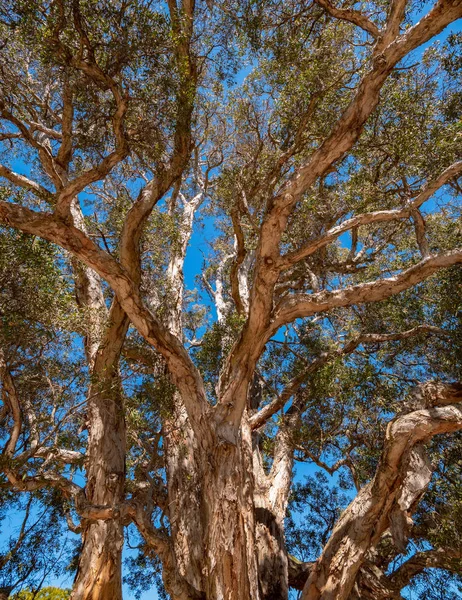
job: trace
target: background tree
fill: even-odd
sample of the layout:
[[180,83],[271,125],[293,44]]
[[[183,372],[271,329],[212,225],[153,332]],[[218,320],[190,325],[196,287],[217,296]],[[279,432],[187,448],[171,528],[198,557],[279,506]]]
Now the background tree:
[[33,591],[23,590],[14,596],[14,600],[68,600],[70,594],[69,590],[62,589],[54,587],[47,587],[42,589],[37,593],[31,592]]
[[[443,569],[453,587],[460,572],[459,533],[454,517],[460,507],[460,438],[462,418],[460,380],[460,239],[461,39],[454,22],[462,16],[460,1],[343,3],[317,2],[175,2],[53,0],[49,2],[7,2],[1,10],[0,110],[2,155],[1,242],[2,487],[6,504],[32,502],[81,537],[71,599],[120,599],[123,545],[137,546],[128,580],[149,584],[152,578],[173,599],[287,598],[291,587],[304,599],[395,598],[412,582],[428,591],[427,568]],[[305,461],[336,477],[318,475],[293,486],[294,466]],[[200,259],[187,251],[201,221],[207,242]],[[304,527],[295,513],[309,510]]]

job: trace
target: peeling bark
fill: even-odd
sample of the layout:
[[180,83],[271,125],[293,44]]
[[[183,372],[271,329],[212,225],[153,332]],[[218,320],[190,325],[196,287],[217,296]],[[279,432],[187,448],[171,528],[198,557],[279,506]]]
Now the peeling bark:
[[183,578],[197,593],[197,598],[201,598],[204,587],[203,577],[204,549],[202,542],[204,538],[202,509],[201,504],[201,482],[197,454],[197,449],[184,407],[177,396],[172,416],[165,423],[164,432],[168,495],[168,514],[170,523],[173,551],[176,558],[175,572],[168,577]]
[[219,443],[215,448],[204,476],[203,503],[205,514],[205,536],[206,558],[205,566],[206,596],[207,600],[259,600],[261,596],[259,590],[257,558],[255,552],[255,519],[253,502],[254,482],[252,468],[252,446],[250,428],[243,427],[238,445]]

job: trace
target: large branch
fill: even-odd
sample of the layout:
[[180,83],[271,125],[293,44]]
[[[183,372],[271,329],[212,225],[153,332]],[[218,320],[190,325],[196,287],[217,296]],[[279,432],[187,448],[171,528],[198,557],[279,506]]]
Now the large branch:
[[438,255],[434,255],[424,259],[395,276],[331,291],[325,291],[311,295],[295,294],[284,300],[276,307],[274,320],[271,325],[272,333],[278,330],[282,325],[292,322],[297,319],[340,307],[345,307],[364,303],[380,301],[395,295],[423,281],[439,270],[462,262],[462,249],[457,249]]
[[391,0],[390,5],[389,12],[386,24],[384,28],[380,33],[381,37],[378,44],[378,48],[384,48],[398,36],[401,24],[404,18],[406,10],[407,0]]
[[318,250],[324,247],[336,239],[345,232],[364,225],[388,222],[411,217],[417,209],[445,184],[454,177],[462,172],[462,161],[458,161],[449,167],[444,171],[438,177],[427,184],[418,195],[403,208],[401,209],[378,211],[361,214],[351,218],[336,226],[298,250],[283,256],[279,264],[284,268],[286,268],[303,259],[311,255]]
[[462,387],[459,383],[454,385],[429,383],[420,386],[413,396],[420,399],[422,408],[399,417],[390,422],[386,432],[384,449],[374,477],[359,493],[339,519],[303,590],[302,600],[345,600],[349,597],[359,570],[364,562],[367,551],[375,546],[387,528],[392,526],[392,531],[398,515],[402,515],[403,521],[407,521],[428,484],[431,476],[431,467],[425,455],[424,444],[435,435],[454,432],[462,429]]
[[462,550],[455,548],[440,548],[418,552],[409,558],[399,567],[388,576],[391,586],[396,589],[400,590],[408,585],[415,576],[421,573],[428,568],[437,568],[460,573],[460,566],[462,558]]
[[40,198],[50,202],[53,198],[53,194],[48,190],[36,182],[25,176],[17,173],[13,171],[4,165],[0,165],[0,176],[3,177],[18,187],[31,191]]
[[22,419],[20,406],[14,383],[9,370],[5,362],[3,352],[0,348],[0,376],[2,384],[2,400],[13,420],[13,427],[7,443],[2,453],[9,459],[13,457],[21,431],[22,425]]
[[[445,27],[458,18],[462,17],[462,7],[459,2],[448,0],[439,0],[425,17],[401,36],[397,36],[380,54],[374,53],[371,68],[359,83],[355,96],[335,126],[332,132],[322,144],[301,167],[296,170],[272,203],[275,211],[278,207],[286,212],[285,204],[291,208],[306,190],[313,184],[315,180],[350,150],[359,137],[366,121],[378,104],[380,91],[384,83],[396,64],[412,51],[442,31]],[[294,196],[289,200],[288,195]]]
[[168,331],[143,303],[137,286],[117,261],[106,252],[102,250],[80,230],[54,217],[48,213],[38,213],[26,208],[2,201],[0,205],[0,222],[4,224],[41,237],[59,245],[79,258],[106,280],[116,295],[122,308],[143,337],[161,353],[166,361],[174,383],[181,392],[194,428],[203,432],[206,422],[205,414],[208,406],[202,380],[200,375],[180,341]]

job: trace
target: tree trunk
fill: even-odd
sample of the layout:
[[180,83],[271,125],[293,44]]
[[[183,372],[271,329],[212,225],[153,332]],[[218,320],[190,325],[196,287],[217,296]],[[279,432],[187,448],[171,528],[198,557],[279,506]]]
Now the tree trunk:
[[176,573],[169,574],[170,578],[184,578],[191,588],[190,597],[199,599],[204,598],[203,567],[204,563],[203,532],[203,513],[201,509],[201,484],[193,433],[189,424],[184,406],[176,393],[175,398],[175,406],[173,414],[164,427],[164,441],[165,445],[168,493],[168,510],[174,554],[176,558],[175,565]]
[[112,519],[105,521],[100,520],[87,526],[83,534],[83,548],[79,560],[79,565],[71,598],[73,600],[122,600],[121,563],[123,540],[123,528],[119,520]]
[[118,510],[124,498],[125,464],[125,425],[122,401],[119,390],[118,375],[104,382],[105,393],[95,391],[96,384],[90,388],[88,404],[88,414],[87,484],[85,492],[88,504],[94,509],[108,510],[109,518],[90,522],[82,518],[82,539],[83,545],[71,599],[76,600],[122,600],[121,568],[123,541],[123,526]]
[[236,445],[228,443],[218,443],[209,461],[204,479],[203,504],[206,515],[206,528],[205,535],[206,553],[205,572],[207,600],[261,600],[258,582],[258,567],[256,553],[255,524],[253,499],[254,487],[252,464],[252,447],[250,433],[244,426]]
[[168,475],[168,499],[172,538],[178,576],[185,579],[192,588],[191,596],[208,600],[283,600],[288,597],[288,565],[283,528],[286,502],[285,485],[278,480],[273,487],[262,471],[253,464],[251,432],[245,421],[236,445],[219,443],[212,449],[194,447],[193,437],[184,410],[176,409],[165,437]]

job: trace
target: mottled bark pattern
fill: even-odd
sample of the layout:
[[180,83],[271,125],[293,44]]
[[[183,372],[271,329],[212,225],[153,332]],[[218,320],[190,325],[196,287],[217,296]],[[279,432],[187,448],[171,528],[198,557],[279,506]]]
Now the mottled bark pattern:
[[201,495],[202,489],[199,468],[197,461],[197,450],[184,407],[176,397],[174,412],[165,425],[164,432],[169,506],[168,511],[172,534],[172,540],[176,563],[175,567],[176,575],[186,580],[193,590],[197,590],[197,598],[201,598],[204,587],[203,579],[204,549],[199,541],[203,539],[203,511],[201,507]]
[[[112,394],[96,393],[89,397],[88,442],[88,456],[93,459],[87,463],[87,485],[85,491],[87,500],[92,506],[111,507],[115,513],[110,519],[87,523],[82,519],[82,550],[79,560],[79,565],[72,593],[71,600],[116,600],[122,598],[121,561],[123,542],[123,527],[120,516],[120,508],[124,499],[125,467],[125,429],[123,407],[116,388],[115,394],[109,387]],[[112,383],[118,386],[117,377]]]

